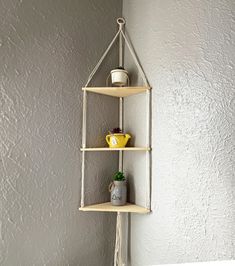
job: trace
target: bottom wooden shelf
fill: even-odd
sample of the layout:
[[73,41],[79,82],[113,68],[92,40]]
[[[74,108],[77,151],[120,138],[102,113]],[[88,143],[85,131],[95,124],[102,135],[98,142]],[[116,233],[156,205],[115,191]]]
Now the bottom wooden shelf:
[[107,203],[96,204],[83,207],[80,207],[79,210],[84,211],[90,211],[109,212],[123,212],[138,213],[145,214],[150,212],[150,210],[146,208],[134,204],[128,203],[127,203],[123,206],[114,206],[109,202],[105,202]]

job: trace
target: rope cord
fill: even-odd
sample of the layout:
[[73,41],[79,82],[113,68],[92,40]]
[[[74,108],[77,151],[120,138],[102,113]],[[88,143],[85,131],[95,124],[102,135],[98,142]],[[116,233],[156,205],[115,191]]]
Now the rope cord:
[[124,265],[122,259],[121,246],[122,248],[122,227],[121,214],[119,211],[117,214],[116,231],[116,241],[115,245],[114,262],[114,266],[122,266]]
[[[150,155],[150,151],[147,151],[146,154],[146,206],[149,210],[150,209],[151,201],[151,166]],[[151,125],[150,121],[151,115],[151,94],[150,90],[147,90],[146,95],[146,145],[148,148],[151,144],[150,133],[151,129]]]
[[82,128],[82,147],[85,148],[86,146],[86,120],[87,104],[87,95],[86,91],[83,91],[83,109],[82,124],[83,125]]
[[83,151],[82,154],[82,172],[81,187],[81,207],[84,207],[84,184],[85,168],[85,151]]
[[[82,147],[85,148],[86,146],[86,120],[87,102],[87,94],[85,90],[83,93],[83,114],[82,121],[83,125],[82,130]],[[81,207],[84,207],[84,187],[85,169],[85,151],[83,151],[82,154],[82,168],[81,185]]]
[[106,56],[111,48],[113,44],[119,35],[121,31],[121,30],[120,28],[114,37],[109,45],[100,59],[97,64],[94,68],[89,77],[87,82],[85,86],[86,87],[88,86],[94,75],[103,61]]
[[145,74],[140,64],[136,54],[133,47],[132,46],[130,41],[126,36],[122,30],[121,29],[121,33],[124,39],[131,54],[140,73],[145,84],[145,85],[150,87],[149,83]]

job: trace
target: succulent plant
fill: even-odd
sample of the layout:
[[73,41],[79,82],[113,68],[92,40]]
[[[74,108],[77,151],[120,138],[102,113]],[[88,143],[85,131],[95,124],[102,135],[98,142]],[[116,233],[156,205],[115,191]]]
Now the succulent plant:
[[113,180],[116,181],[124,181],[125,179],[124,173],[119,171],[120,172],[115,173],[113,177]]
[[114,128],[108,133],[113,134],[118,134],[123,133],[121,129],[118,127],[116,128]]

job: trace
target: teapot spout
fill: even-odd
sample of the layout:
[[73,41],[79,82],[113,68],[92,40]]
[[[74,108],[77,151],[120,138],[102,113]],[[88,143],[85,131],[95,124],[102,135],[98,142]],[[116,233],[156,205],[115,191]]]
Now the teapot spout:
[[125,134],[125,145],[126,145],[128,141],[131,137],[129,134]]

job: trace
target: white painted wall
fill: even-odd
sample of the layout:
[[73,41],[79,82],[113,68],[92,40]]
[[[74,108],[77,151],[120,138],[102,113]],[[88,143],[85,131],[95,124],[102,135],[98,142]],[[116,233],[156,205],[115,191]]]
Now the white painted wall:
[[[145,71],[153,88],[152,94],[153,113],[152,144],[153,148],[152,197],[152,212],[149,216],[131,215],[130,228],[129,259],[132,266],[154,265],[158,264],[218,260],[235,259],[235,214],[234,143],[234,111],[235,107],[234,86],[235,77],[234,68],[235,61],[234,44],[235,23],[234,18],[235,4],[234,0],[214,0],[206,1],[184,0],[179,1],[173,0],[150,0],[146,1],[138,0],[124,0],[123,7],[123,13],[127,23],[127,29]],[[144,118],[142,105],[143,101],[142,95],[125,102],[127,115],[126,123],[126,129],[137,135],[136,140],[141,145],[142,126]],[[136,197],[137,201],[143,202],[144,198],[143,179],[145,169],[137,163],[140,157],[144,160],[139,153],[135,158],[132,153],[131,162],[136,163],[137,169],[132,163],[126,164],[126,170],[135,183],[131,185],[132,191],[132,197]],[[128,59],[127,66],[134,71],[133,63]],[[138,98],[141,104],[137,105],[133,102]]]
[[[116,31],[116,19],[121,13],[121,2],[117,0],[103,0],[102,5],[96,0],[58,0],[54,1],[22,0],[0,0],[0,7],[0,265],[5,266],[77,266],[112,265],[115,233],[115,215],[111,214],[78,212],[80,198],[81,156],[80,149],[81,143],[82,97],[81,88],[85,83],[89,75]],[[95,203],[109,198],[108,185],[117,165],[113,163],[115,155],[103,153],[88,155],[86,162],[86,203]],[[118,103],[111,98],[89,96],[88,131],[93,133],[87,140],[89,145],[98,145],[104,141],[104,134],[111,128],[116,127],[118,119]],[[105,80],[110,68],[116,66],[117,54],[113,49],[109,59],[99,73],[99,83]]]

